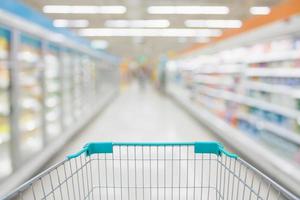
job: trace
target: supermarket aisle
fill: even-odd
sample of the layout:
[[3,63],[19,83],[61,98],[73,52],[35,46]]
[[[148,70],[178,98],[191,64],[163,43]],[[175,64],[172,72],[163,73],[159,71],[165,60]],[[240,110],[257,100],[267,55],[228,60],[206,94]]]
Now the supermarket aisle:
[[93,122],[64,148],[55,158],[51,164],[64,158],[65,155],[76,152],[86,143],[92,141],[175,141],[216,140],[209,131],[202,127],[169,99],[163,96],[162,96],[150,87],[147,87],[146,91],[140,91],[137,85],[133,85],[125,91],[121,93],[119,97]]
[[[95,185],[91,193],[93,199],[122,199],[129,200],[131,196],[135,193],[135,199],[151,199],[152,195],[160,199],[172,199],[176,200],[185,199],[218,199],[213,189],[207,186],[215,185],[221,188],[221,184],[217,184],[219,180],[226,180],[228,186],[226,195],[230,197],[229,190],[229,184],[234,188],[234,180],[226,177],[225,168],[224,173],[220,172],[224,176],[218,176],[218,164],[214,161],[214,157],[202,157],[198,155],[196,162],[192,156],[193,152],[183,148],[172,147],[174,151],[169,148],[163,149],[167,153],[158,153],[158,149],[153,148],[146,150],[137,149],[137,155],[142,152],[144,158],[137,158],[137,162],[126,162],[126,155],[128,157],[130,150],[123,148],[122,153],[120,147],[115,152],[115,157],[104,155],[97,157],[93,156],[90,158],[99,161],[84,168],[81,162],[86,162],[81,157],[69,162],[69,164],[60,166],[50,175],[43,179],[43,184],[37,184],[34,194],[38,196],[43,196],[44,190],[38,185],[43,185],[42,187],[48,188],[46,193],[51,194],[58,199],[66,198],[71,192],[71,199],[75,199],[75,196],[84,196],[85,190],[89,188],[89,184],[84,184],[91,180]],[[103,113],[65,147],[48,165],[52,165],[64,159],[66,155],[76,152],[86,143],[92,141],[123,141],[127,142],[138,141],[177,141],[216,140],[209,131],[202,127],[169,99],[159,94],[153,89],[148,87],[146,91],[141,91],[135,84],[126,91],[121,94]],[[55,190],[52,194],[51,190],[60,184],[59,174],[63,179],[66,168],[73,172],[74,178],[62,185],[62,190]],[[243,194],[243,187],[236,186],[232,191],[231,196],[236,193],[237,198]],[[239,171],[247,177],[254,177],[251,171],[242,167]],[[153,156],[162,157],[163,154],[167,159],[155,162],[155,158],[149,159],[150,152]],[[267,194],[268,187],[263,183],[260,190]],[[73,187],[66,191],[65,186],[72,183]],[[110,174],[113,178],[115,182],[107,181]],[[247,189],[246,197],[251,196],[251,192]],[[155,189],[155,184],[160,185],[161,190]],[[30,189],[25,195],[31,196]],[[219,161],[227,163],[227,158]],[[112,183],[115,187],[113,191],[111,187]],[[78,190],[74,189],[74,185],[78,186]],[[132,188],[128,186],[138,184]],[[192,180],[193,184],[189,186],[188,185]],[[185,159],[185,155],[191,160]],[[78,174],[74,172],[79,169]],[[166,172],[166,168],[171,169]],[[83,177],[87,177],[86,182]],[[224,192],[225,181],[224,182],[223,191]],[[137,177],[136,173],[141,174]],[[121,162],[121,154],[123,159]],[[228,172],[227,177],[230,177]]]

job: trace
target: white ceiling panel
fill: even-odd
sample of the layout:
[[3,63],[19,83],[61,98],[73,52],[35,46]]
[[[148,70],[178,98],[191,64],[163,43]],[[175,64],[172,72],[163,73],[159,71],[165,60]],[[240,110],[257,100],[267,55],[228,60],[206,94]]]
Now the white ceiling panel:
[[[42,12],[45,5],[91,6],[98,7],[117,5],[126,7],[126,12],[123,14],[104,14],[98,13],[84,14],[44,13],[49,17],[53,19],[68,20],[72,21],[61,21],[60,24],[73,25],[71,30],[78,33],[83,32],[80,28],[99,29],[127,28],[151,28],[155,27],[154,25],[147,27],[146,23],[150,24],[151,21],[145,23],[144,27],[141,24],[141,20],[164,20],[164,23],[169,22],[167,28],[176,29],[206,28],[204,27],[186,27],[185,20],[198,20],[198,24],[206,20],[239,20],[243,21],[251,16],[250,9],[253,6],[271,6],[280,2],[280,0],[108,0],[32,0],[22,0],[26,3]],[[176,37],[140,37],[134,34],[130,37],[120,37],[116,36],[112,37],[106,36],[88,36],[87,39],[92,40],[104,40],[108,42],[108,51],[123,56],[135,57],[140,55],[144,55],[155,58],[171,50],[177,50],[185,48],[196,42],[204,42],[209,41],[209,38],[203,37],[184,37],[180,36]],[[174,8],[180,6],[197,6],[199,10],[205,11],[205,6],[220,6],[228,8],[228,14],[152,14],[147,11],[150,6],[170,6]],[[123,26],[119,27],[114,27],[110,24],[118,24],[111,21],[117,19],[120,25],[122,21]],[[161,31],[163,36],[168,31]],[[141,31],[145,33],[150,31]],[[139,26],[133,27],[138,24]]]

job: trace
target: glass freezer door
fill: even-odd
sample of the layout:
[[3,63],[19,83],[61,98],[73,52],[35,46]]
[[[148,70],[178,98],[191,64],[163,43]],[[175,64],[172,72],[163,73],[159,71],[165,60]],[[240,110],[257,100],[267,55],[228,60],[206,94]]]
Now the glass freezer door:
[[20,112],[19,122],[20,132],[20,151],[24,160],[41,149],[43,144],[42,135],[42,93],[41,74],[42,70],[41,61],[41,43],[36,39],[26,35],[21,35],[21,40],[18,52],[18,62],[19,72],[20,92],[19,96]]
[[73,96],[74,85],[73,83],[74,71],[72,63],[71,52],[66,50],[62,53],[62,62],[63,60],[62,69],[63,73],[62,74],[63,78],[62,79],[62,86],[63,84],[62,91],[63,89],[62,93],[63,113],[63,125],[65,129],[68,129],[72,123],[73,119]]
[[74,96],[73,103],[74,101],[73,107],[74,105],[73,109],[75,120],[79,120],[82,119],[82,113],[83,109],[82,107],[84,102],[82,101],[83,99],[83,93],[82,95],[83,89],[83,70],[82,61],[80,55],[76,54],[74,54],[74,75],[73,79],[74,83]]
[[0,159],[0,179],[1,179],[9,175],[12,171],[10,152],[10,125],[9,120],[10,110],[9,91],[10,93],[9,86],[10,82],[9,71],[9,51],[10,35],[9,31],[5,30],[0,27]]
[[91,59],[87,56],[83,56],[81,61],[82,63],[82,83],[83,91],[82,89],[83,96],[82,94],[83,98],[82,100],[84,103],[82,106],[82,110],[83,114],[89,113],[90,112],[89,108],[90,109],[89,105],[93,104],[92,88],[93,84],[92,86],[93,77],[91,76],[92,74],[92,63]]
[[51,140],[57,136],[61,131],[61,125],[60,121],[61,111],[61,100],[60,77],[60,71],[59,52],[58,48],[54,46],[50,46],[45,56],[45,71],[44,75],[45,81],[45,112],[46,128],[47,138]]

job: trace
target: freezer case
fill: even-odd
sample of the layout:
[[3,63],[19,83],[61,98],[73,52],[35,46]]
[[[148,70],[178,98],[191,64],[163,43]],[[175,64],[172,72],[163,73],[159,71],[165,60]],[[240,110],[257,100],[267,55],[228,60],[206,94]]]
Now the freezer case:
[[10,85],[10,77],[9,62],[10,58],[9,54],[10,36],[10,32],[7,30],[0,27],[0,159],[0,180],[5,177],[9,175],[12,171],[10,152],[10,122],[9,124],[10,116],[10,103],[9,99],[10,91],[9,87]]
[[76,121],[82,119],[83,107],[82,109],[83,103],[83,68],[82,70],[83,65],[80,55],[76,53],[77,54],[73,54],[74,58],[74,71],[73,82],[74,86],[73,101],[73,109],[74,117]]
[[72,54],[70,50],[63,50],[62,55],[62,102],[63,106],[62,110],[63,122],[63,127],[64,129],[68,129],[72,123],[73,119],[74,119],[73,106],[73,102],[74,84],[73,80],[74,76],[74,67],[72,58]]
[[60,53],[59,48],[53,45],[49,45],[46,52],[45,59],[45,71],[44,75],[45,85],[45,122],[47,137],[49,140],[56,138],[61,131],[61,89],[60,64],[59,57]]
[[43,67],[42,65],[41,48],[41,42],[38,40],[27,35],[21,35],[17,58],[18,59],[19,77],[20,88],[19,99],[20,114],[19,118],[20,140],[20,151],[21,155],[20,157],[24,160],[28,158],[42,149],[43,144],[42,131],[42,84],[41,79]]

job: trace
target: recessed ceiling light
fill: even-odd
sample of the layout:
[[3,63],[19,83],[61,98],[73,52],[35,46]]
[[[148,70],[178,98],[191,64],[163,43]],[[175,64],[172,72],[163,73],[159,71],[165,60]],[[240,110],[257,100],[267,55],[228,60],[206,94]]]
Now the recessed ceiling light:
[[43,12],[46,13],[52,13],[71,14],[124,14],[127,10],[128,9],[124,6],[119,5],[105,6],[80,6],[60,5],[45,5],[43,8]]
[[53,21],[53,25],[56,27],[67,27],[82,28],[87,27],[89,25],[89,21],[87,20],[82,20],[84,19],[78,20],[71,20],[61,19],[57,19]]
[[207,28],[239,28],[242,26],[242,22],[239,20],[186,20],[185,22],[185,26],[190,27]]
[[217,14],[228,14],[229,12],[229,8],[225,6],[151,6],[146,10],[151,14]]
[[88,28],[84,29],[81,29],[77,32],[82,36],[93,37],[97,36],[106,37],[158,37],[217,37],[221,35],[222,31],[218,29],[175,29],[177,28],[169,29],[152,29],[124,28],[116,29],[118,28],[113,29],[109,28]]
[[107,41],[105,40],[94,40],[91,42],[91,46],[96,49],[106,49],[108,46],[109,45]]
[[105,25],[106,27],[123,28],[164,28],[169,27],[170,24],[169,20],[162,19],[158,20],[160,19],[156,20],[109,20],[105,21]]
[[261,7],[251,7],[250,9],[250,13],[253,15],[268,15],[270,13],[271,9],[269,7],[263,6],[259,6]]

